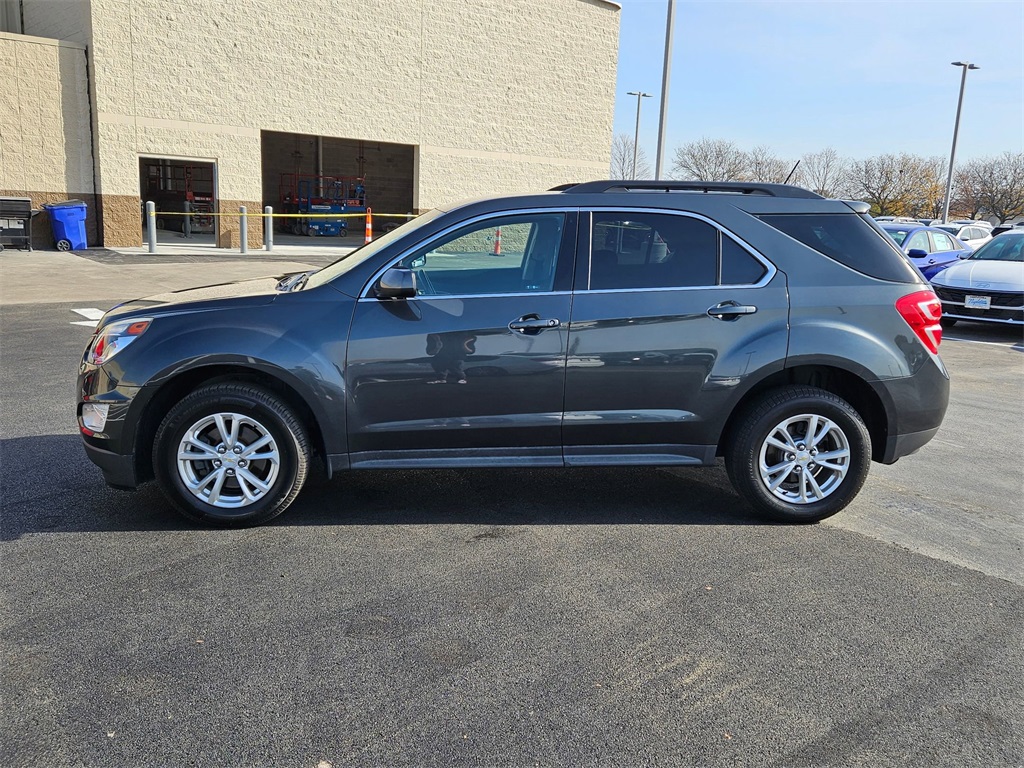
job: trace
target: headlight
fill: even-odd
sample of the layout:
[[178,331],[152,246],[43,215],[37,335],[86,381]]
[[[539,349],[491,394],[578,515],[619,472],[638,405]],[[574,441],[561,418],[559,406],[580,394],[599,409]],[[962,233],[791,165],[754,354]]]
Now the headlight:
[[101,365],[112,359],[122,349],[126,347],[145,332],[152,322],[152,318],[133,318],[109,324],[99,329],[90,344],[86,354],[86,362],[95,365]]

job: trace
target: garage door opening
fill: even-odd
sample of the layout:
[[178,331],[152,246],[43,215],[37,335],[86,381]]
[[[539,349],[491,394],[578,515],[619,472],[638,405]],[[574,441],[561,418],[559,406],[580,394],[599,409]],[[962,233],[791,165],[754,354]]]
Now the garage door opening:
[[[215,201],[215,164],[211,162],[140,157],[140,190],[142,202],[154,201],[156,212],[156,226],[158,233],[168,231],[202,237],[206,235],[212,242],[216,232]],[[143,214],[143,237],[145,238],[145,222]]]
[[275,220],[275,231],[307,237],[345,238],[350,231],[362,236],[365,210],[372,207],[375,235],[395,228],[406,220],[414,205],[414,146],[353,139],[267,131],[261,131],[263,205],[290,216]]

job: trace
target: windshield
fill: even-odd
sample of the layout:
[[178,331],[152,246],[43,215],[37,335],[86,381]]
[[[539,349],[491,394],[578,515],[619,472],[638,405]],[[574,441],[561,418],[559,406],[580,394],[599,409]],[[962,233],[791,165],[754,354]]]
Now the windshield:
[[975,260],[990,260],[1023,262],[1024,258],[1024,235],[1000,235],[986,243],[967,258]]
[[407,222],[390,232],[383,235],[369,243],[362,246],[310,275],[306,281],[305,286],[310,288],[320,286],[344,274],[363,263],[394,242],[440,215],[443,212],[439,209],[433,209]]
[[936,225],[936,228],[949,233],[956,235],[960,232],[960,226],[950,225]]

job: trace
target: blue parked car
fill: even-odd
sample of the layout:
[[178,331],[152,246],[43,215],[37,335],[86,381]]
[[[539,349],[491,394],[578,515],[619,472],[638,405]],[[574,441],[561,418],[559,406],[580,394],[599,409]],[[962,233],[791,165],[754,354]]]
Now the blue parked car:
[[935,227],[917,226],[912,224],[892,222],[880,222],[879,226],[903,249],[926,278],[930,280],[934,275],[971,254],[974,250],[952,234]]

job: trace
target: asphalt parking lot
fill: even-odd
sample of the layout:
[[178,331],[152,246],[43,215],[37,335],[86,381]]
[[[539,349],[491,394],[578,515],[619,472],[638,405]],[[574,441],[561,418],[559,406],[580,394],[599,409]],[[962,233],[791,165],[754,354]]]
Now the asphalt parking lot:
[[723,471],[637,469],[366,472],[313,482],[287,513],[266,527],[240,531],[200,530],[176,516],[154,487],[128,494],[108,489],[81,450],[74,420],[74,376],[88,334],[80,309],[107,309],[113,299],[203,274],[258,274],[269,262],[167,264],[134,272],[119,264],[64,255],[54,290],[0,259],[0,397],[3,589],[0,765],[193,765],[342,766],[357,765],[1016,766],[1024,764],[1024,557],[1024,348],[1019,331],[962,323],[949,331],[941,351],[953,379],[951,406],[940,434],[918,454],[889,467],[874,464],[863,492],[846,511],[819,526],[790,527],[760,523],[731,489]]

